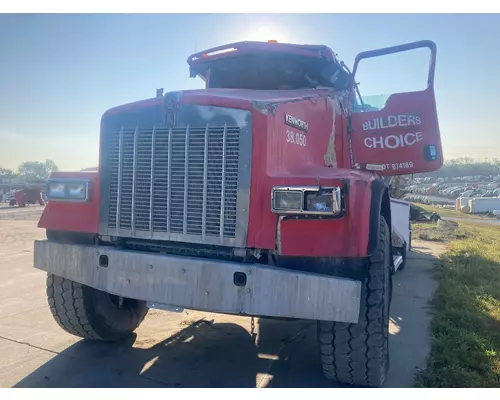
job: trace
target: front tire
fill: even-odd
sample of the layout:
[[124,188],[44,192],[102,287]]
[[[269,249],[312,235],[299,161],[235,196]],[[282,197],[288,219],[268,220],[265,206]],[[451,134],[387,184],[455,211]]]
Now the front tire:
[[318,321],[318,338],[323,372],[326,378],[343,383],[360,386],[380,387],[384,384],[389,367],[389,315],[392,293],[391,250],[390,231],[385,219],[381,216],[379,242],[376,252],[369,258],[367,276],[363,283],[361,296],[360,319],[357,324],[334,322]]
[[87,339],[105,341],[116,341],[127,338],[142,322],[148,311],[145,302],[131,299],[122,299],[104,292],[52,274],[48,274],[46,283],[48,301],[53,317],[61,328],[72,335]]

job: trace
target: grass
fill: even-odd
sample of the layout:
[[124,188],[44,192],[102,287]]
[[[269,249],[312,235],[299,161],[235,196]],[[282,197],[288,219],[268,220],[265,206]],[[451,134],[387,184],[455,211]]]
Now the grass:
[[459,224],[457,229],[440,228],[437,223],[433,222],[420,222],[418,223],[412,223],[412,237],[416,240],[421,240],[437,242],[450,242],[454,240],[464,239],[470,236],[468,229],[463,227]]
[[[500,387],[500,228],[469,223],[463,223],[453,234],[465,232],[465,238],[451,238],[451,242],[448,250],[440,256],[439,284],[433,302],[433,316],[431,324],[432,343],[426,370],[416,374],[416,387]],[[449,235],[443,241],[450,239]]]
[[431,242],[449,242],[453,240],[466,238],[468,234],[466,229],[464,229],[459,226],[458,229],[445,229],[439,228],[435,222],[419,222],[417,223],[412,223],[411,227],[412,231],[412,237],[416,240],[425,240]]
[[439,214],[440,216],[445,217],[465,217],[464,213],[461,212],[454,209],[450,209],[444,208],[428,205],[421,204],[417,204],[415,205],[423,209],[428,212],[435,212]]

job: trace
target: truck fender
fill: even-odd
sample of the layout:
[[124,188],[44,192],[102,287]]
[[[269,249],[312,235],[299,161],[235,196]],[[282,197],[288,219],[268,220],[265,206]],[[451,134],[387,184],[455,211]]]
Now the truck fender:
[[390,200],[388,186],[381,180],[378,179],[373,181],[371,195],[370,216],[368,248],[368,255],[372,255],[374,253],[379,240],[380,230],[380,217],[384,216],[389,228],[390,239],[390,243],[392,243],[392,228],[391,215]]

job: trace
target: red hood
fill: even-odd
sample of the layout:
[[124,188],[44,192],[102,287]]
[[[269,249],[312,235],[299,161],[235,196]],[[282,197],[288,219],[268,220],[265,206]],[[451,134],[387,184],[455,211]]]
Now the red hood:
[[181,91],[182,95],[182,98],[187,100],[204,98],[219,99],[228,99],[254,101],[264,101],[272,103],[286,102],[291,100],[314,97],[320,97],[319,93],[324,93],[326,90],[316,89],[288,90],[260,90],[238,89],[202,89],[200,90],[195,90]]
[[201,90],[193,90],[178,92],[181,96],[180,103],[189,104],[210,105],[231,108],[246,109],[250,110],[252,109],[267,113],[264,109],[270,110],[270,106],[277,104],[292,102],[304,99],[317,99],[324,98],[326,94],[332,95],[335,93],[328,89],[313,89],[291,90],[260,90],[238,89],[205,89]]
[[[326,93],[333,95],[332,91],[328,89],[312,89],[290,90],[259,90],[237,89],[200,89],[196,90],[176,91],[166,93],[166,96],[171,96],[178,97],[181,103],[187,103],[205,105],[217,105],[227,107],[250,109],[253,102],[276,103],[288,102],[307,98],[319,98],[324,97]],[[115,107],[107,111],[104,115],[114,114],[132,109],[148,107],[154,106],[160,104],[164,99],[163,97],[144,100]]]

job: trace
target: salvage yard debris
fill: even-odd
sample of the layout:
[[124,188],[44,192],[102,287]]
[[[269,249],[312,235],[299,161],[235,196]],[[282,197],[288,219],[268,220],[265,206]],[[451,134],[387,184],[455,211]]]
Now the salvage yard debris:
[[441,219],[440,215],[436,212],[432,211],[433,212],[430,212],[421,207],[412,204],[410,210],[410,221],[429,222],[435,222]]

